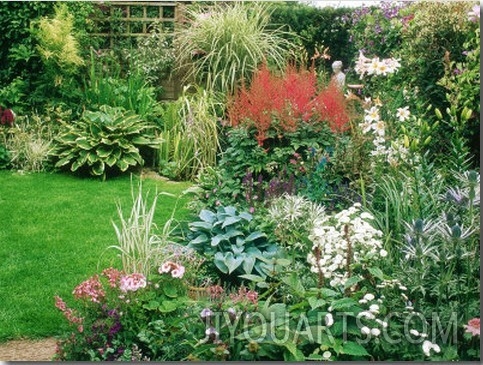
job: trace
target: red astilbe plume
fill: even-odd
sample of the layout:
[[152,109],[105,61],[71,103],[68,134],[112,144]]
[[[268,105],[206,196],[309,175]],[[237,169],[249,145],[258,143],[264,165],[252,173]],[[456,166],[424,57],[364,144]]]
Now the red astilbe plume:
[[274,110],[280,110],[283,106],[283,100],[280,94],[280,80],[272,76],[267,66],[263,64],[260,69],[256,72],[248,90],[244,84],[240,91],[229,101],[228,108],[228,116],[231,125],[236,127],[240,125],[249,126],[255,126],[258,132],[257,137],[260,146],[263,142],[266,131],[270,128],[272,121],[272,115]]
[[[293,66],[289,66],[286,71],[282,83],[283,88],[282,91],[284,100],[290,105],[286,105],[286,107],[290,108],[291,115],[295,118],[303,120],[304,122],[308,122],[312,116],[311,101],[316,95],[317,91],[316,78],[315,72],[311,71],[305,71],[303,70],[299,71]],[[297,126],[289,125],[290,129]],[[281,110],[279,113],[283,115]]]
[[330,83],[325,89],[321,90],[313,101],[312,105],[318,120],[327,122],[333,132],[342,132],[348,129],[350,117],[345,98],[340,89],[333,83]]
[[279,134],[296,131],[300,123],[319,122],[327,122],[333,131],[339,132],[345,130],[349,119],[349,115],[346,108],[344,96],[336,86],[330,85],[319,93],[317,89],[317,79],[314,71],[298,70],[293,66],[289,66],[281,77],[272,75],[264,63],[255,74],[249,89],[244,85],[228,103],[228,115],[231,126],[255,127],[257,131],[256,137],[259,145],[263,145],[268,131],[271,127]]

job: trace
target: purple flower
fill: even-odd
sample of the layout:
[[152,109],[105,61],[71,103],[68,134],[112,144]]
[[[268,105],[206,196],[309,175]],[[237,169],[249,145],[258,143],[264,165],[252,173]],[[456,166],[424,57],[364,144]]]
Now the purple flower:
[[200,314],[201,318],[206,319],[204,318],[210,317],[214,314],[213,313],[209,308],[204,308],[201,312]]

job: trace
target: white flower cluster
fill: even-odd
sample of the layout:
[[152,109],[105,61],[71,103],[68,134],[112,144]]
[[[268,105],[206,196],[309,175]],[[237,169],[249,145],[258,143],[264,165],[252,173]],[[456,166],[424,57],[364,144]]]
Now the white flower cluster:
[[374,219],[372,215],[366,212],[360,212],[361,204],[356,202],[353,206],[332,216],[328,216],[317,224],[309,238],[313,243],[312,252],[308,254],[307,260],[311,267],[311,271],[315,273],[322,273],[324,278],[331,279],[330,285],[334,287],[340,285],[344,285],[348,278],[347,266],[348,262],[348,255],[351,255],[350,262],[359,262],[363,259],[367,259],[379,256],[383,257],[388,254],[382,247],[382,232],[372,227],[368,220]]
[[431,350],[432,350],[437,353],[438,353],[441,351],[439,346],[436,344],[435,344],[428,340],[425,340],[422,345],[422,347],[423,351],[426,356],[430,356],[431,354]]
[[[376,157],[380,156],[391,165],[395,166],[402,160],[406,158],[408,151],[400,141],[396,140],[392,141],[390,145],[386,147],[386,141],[385,137],[386,131],[386,124],[380,117],[380,112],[378,106],[373,106],[365,110],[365,114],[364,121],[359,124],[364,134],[371,132],[374,134],[373,144],[375,148],[371,151],[371,155]],[[396,117],[402,122],[406,120],[410,117],[410,111],[407,107],[397,109]]]
[[388,74],[394,73],[398,70],[401,65],[397,59],[393,58],[379,59],[379,57],[375,57],[371,59],[364,56],[363,52],[360,50],[359,56],[356,62],[355,72],[360,75],[360,79],[363,79],[364,75],[381,75],[385,76]]

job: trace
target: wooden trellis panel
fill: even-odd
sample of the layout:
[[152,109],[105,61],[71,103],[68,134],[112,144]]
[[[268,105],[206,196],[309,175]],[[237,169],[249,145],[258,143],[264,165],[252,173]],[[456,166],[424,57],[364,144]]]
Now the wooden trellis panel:
[[[173,30],[179,17],[179,7],[176,2],[162,1],[111,1],[105,7],[104,12],[108,12],[106,19],[99,20],[100,32],[92,35],[107,37],[109,40],[109,46],[112,47],[116,39],[123,38],[133,38],[148,35],[150,25],[156,22],[161,23],[167,31]],[[104,6],[100,5],[101,9]]]
[[[176,24],[180,19],[183,7],[180,3],[172,1],[112,1],[105,4],[99,4],[100,9],[105,14],[103,18],[97,20],[100,31],[92,35],[96,36],[105,37],[107,41],[103,44],[105,48],[112,48],[121,42],[133,43],[137,37],[149,35],[150,27],[153,23],[161,23],[165,31],[174,31]],[[164,99],[175,99],[179,93],[179,86],[177,80],[165,80],[162,84],[164,91]]]

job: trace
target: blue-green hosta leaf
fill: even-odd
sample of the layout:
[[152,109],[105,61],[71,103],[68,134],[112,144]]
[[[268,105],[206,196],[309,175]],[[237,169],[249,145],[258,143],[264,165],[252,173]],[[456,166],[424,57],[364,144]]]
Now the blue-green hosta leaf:
[[200,234],[194,239],[189,242],[190,245],[196,245],[205,244],[209,242],[210,240],[206,234]]
[[225,262],[223,253],[219,252],[218,252],[214,255],[214,259],[213,261],[216,267],[223,273],[227,274],[228,272],[228,268]]
[[231,217],[227,217],[224,221],[221,227],[222,229],[226,227],[234,224],[239,222],[243,218],[241,218],[237,216],[233,216]]
[[232,216],[236,216],[236,208],[232,206],[226,206],[225,208],[224,206],[224,211],[227,215]]
[[245,252],[249,255],[257,259],[259,258],[263,258],[262,252],[259,249],[255,247],[250,247],[246,248]]
[[242,247],[235,245],[232,244],[230,248],[231,248],[232,252],[236,255],[237,255],[237,256],[242,254],[244,250],[244,247]]
[[243,219],[249,222],[253,219],[253,217],[250,213],[246,212],[240,212],[239,216]]
[[245,241],[250,242],[256,240],[256,239],[266,237],[266,235],[262,232],[258,231],[254,231],[256,232],[253,232],[248,236],[245,238]]
[[223,234],[219,234],[211,238],[211,246],[216,247],[214,246],[218,246],[220,242],[227,240],[226,236],[223,235]]
[[243,261],[243,265],[242,267],[244,271],[248,274],[251,274],[253,270],[255,263],[256,260],[255,257],[246,255]]
[[230,252],[226,252],[224,256],[224,262],[226,265],[228,269],[228,273],[230,274],[234,271],[241,265],[243,261],[243,257],[236,257]]
[[240,278],[246,279],[257,283],[262,282],[264,282],[265,278],[258,275],[249,274],[245,274],[243,275],[239,275]]
[[189,228],[193,231],[197,231],[200,229],[204,230],[211,231],[212,227],[212,224],[207,222],[199,221],[195,221],[197,222],[193,222],[189,223]]
[[199,215],[199,216],[201,220],[205,222],[212,223],[214,222],[216,218],[216,214],[208,210],[202,209]]
[[226,239],[230,239],[234,237],[243,237],[244,235],[245,234],[241,231],[236,229],[237,228],[232,227],[228,227],[224,235],[228,238]]

